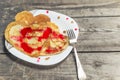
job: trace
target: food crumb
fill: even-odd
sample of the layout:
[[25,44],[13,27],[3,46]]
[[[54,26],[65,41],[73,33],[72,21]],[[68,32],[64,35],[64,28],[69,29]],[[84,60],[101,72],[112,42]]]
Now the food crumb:
[[73,23],[73,21],[70,22]]
[[60,19],[60,16],[58,16],[57,19]]
[[45,60],[51,59],[50,58],[50,57],[46,57]]
[[66,32],[64,29],[63,33],[65,34]]

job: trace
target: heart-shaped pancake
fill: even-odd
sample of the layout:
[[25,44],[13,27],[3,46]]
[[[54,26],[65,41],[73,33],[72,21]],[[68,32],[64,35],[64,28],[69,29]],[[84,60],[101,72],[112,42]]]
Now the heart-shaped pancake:
[[[57,25],[51,22],[50,23],[50,18],[48,16],[44,15],[40,15],[39,17],[39,15],[32,17],[34,21],[30,22],[31,21],[27,21],[27,18],[24,18],[23,13],[26,15],[25,13],[30,14],[30,18],[32,16],[29,12],[23,11],[25,12],[21,12],[17,14],[15,18],[16,18],[16,21],[10,23],[5,30],[5,39],[17,49],[22,52],[32,57],[44,56],[49,55],[57,54],[63,51],[68,45],[68,38],[69,37],[65,36],[59,32],[59,29]],[[41,18],[41,20],[39,20],[37,19]],[[23,15],[22,16],[22,17],[19,16]],[[19,20],[21,19],[22,21]],[[48,17],[48,19],[46,18]],[[28,16],[29,18],[29,15]]]

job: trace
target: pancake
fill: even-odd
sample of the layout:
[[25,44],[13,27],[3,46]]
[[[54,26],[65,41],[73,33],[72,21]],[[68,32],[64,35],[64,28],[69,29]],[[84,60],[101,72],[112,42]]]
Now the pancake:
[[[34,57],[43,56],[59,54],[60,53],[67,48],[68,44],[68,37],[60,33],[58,26],[54,23],[51,22],[47,20],[43,22],[42,21],[40,22],[38,21],[37,23],[33,23],[28,25],[29,24],[24,24],[24,22],[21,22],[17,20],[16,21],[9,23],[6,29],[5,30],[5,39],[11,44],[18,50],[29,56]],[[23,18],[25,17],[23,16],[22,16]],[[35,18],[34,16],[33,18]]]
[[15,17],[15,19],[16,21],[24,23],[26,25],[32,24],[34,22],[34,18],[33,14],[27,11],[24,11],[17,13]]
[[34,17],[34,23],[38,23],[45,22],[50,22],[50,18],[46,15],[42,14],[40,14]]

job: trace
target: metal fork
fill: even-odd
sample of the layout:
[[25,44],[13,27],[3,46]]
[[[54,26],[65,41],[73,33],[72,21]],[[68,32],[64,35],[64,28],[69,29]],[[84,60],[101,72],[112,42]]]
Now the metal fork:
[[72,44],[74,50],[74,54],[76,63],[77,67],[76,65],[77,69],[77,74],[78,80],[85,80],[86,79],[86,75],[83,69],[80,61],[78,56],[77,51],[75,46],[77,41],[73,42],[70,41],[72,40],[76,40],[75,31],[74,33],[73,29],[69,29],[67,30],[66,30],[70,43],[71,44]]

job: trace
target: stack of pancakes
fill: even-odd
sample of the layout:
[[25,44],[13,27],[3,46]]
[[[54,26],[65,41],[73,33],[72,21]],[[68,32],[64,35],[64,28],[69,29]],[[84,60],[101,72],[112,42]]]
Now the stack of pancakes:
[[61,52],[65,49],[67,48],[68,44],[68,37],[60,33],[58,26],[50,21],[50,18],[46,15],[42,14],[36,15],[38,16],[33,16],[33,14],[28,11],[23,11],[18,13],[17,13],[15,17],[15,21],[8,24],[7,28],[5,30],[5,39],[17,49],[25,54],[30,55],[28,56],[34,57],[50,55],[57,54]]

